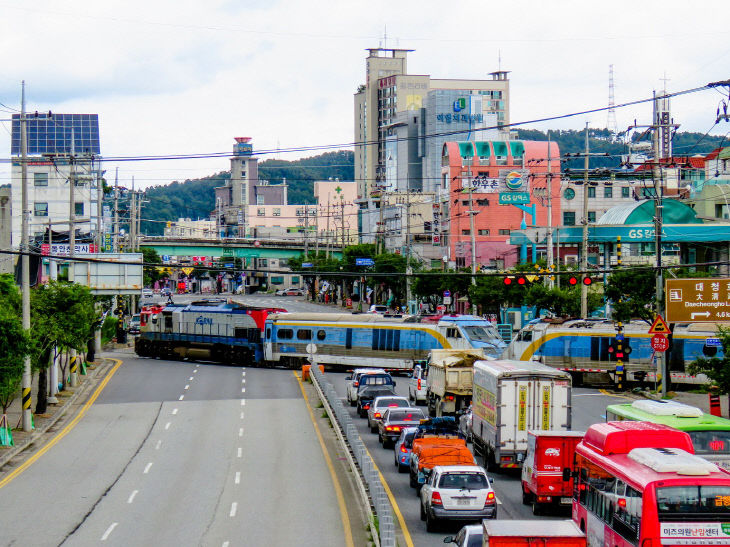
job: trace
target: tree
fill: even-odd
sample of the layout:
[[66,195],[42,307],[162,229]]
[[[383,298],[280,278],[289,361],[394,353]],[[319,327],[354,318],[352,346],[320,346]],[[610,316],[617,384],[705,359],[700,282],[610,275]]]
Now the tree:
[[718,326],[717,336],[720,340],[722,348],[722,357],[700,357],[688,365],[687,369],[690,374],[695,375],[703,372],[719,389],[721,393],[726,393],[730,394],[730,328]]
[[653,317],[653,310],[656,304],[656,288],[655,275],[652,270],[636,270],[620,269],[610,275],[604,290],[605,297],[610,300],[613,311],[613,318],[618,321],[627,322],[634,318],[642,319],[650,323]]
[[[532,285],[527,291],[525,301],[526,304],[537,307],[538,313],[542,310],[547,310],[558,317],[580,317],[581,309],[581,290],[579,286],[565,288],[561,287],[549,288],[540,282]],[[588,291],[587,306],[589,315],[594,310],[599,307],[602,301],[601,295],[593,291]]]
[[[150,287],[157,281],[163,277],[163,272],[158,271],[157,267],[145,266],[143,269],[143,283],[145,287]],[[143,261],[146,265],[148,263],[155,264],[162,264],[161,258],[155,249],[147,247],[142,247]]]
[[20,387],[24,368],[24,359],[29,350],[29,340],[27,334],[23,328],[21,318],[13,304],[20,301],[20,295],[16,286],[7,284],[6,275],[1,275],[0,280],[0,347],[3,351],[0,351],[0,404],[3,416]]

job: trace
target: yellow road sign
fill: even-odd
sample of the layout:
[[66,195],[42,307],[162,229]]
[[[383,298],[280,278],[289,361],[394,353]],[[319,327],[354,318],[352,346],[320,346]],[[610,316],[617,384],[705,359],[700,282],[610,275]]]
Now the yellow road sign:
[[661,315],[657,315],[648,332],[650,334],[669,334],[670,330],[667,324],[664,320]]

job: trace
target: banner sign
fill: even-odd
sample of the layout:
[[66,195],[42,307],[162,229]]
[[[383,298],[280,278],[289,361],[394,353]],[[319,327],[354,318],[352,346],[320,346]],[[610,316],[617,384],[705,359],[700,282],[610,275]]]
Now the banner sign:
[[[47,243],[41,245],[41,255],[57,255],[66,256],[70,255],[70,244],[52,244],[50,247]],[[91,243],[79,243],[74,245],[75,254],[92,254],[98,252],[96,244]]]

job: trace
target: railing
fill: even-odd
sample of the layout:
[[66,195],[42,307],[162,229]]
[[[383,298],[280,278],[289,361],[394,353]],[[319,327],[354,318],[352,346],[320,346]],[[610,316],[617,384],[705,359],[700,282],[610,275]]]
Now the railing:
[[355,477],[361,495],[370,515],[377,516],[379,535],[372,517],[369,523],[373,538],[376,546],[389,547],[395,547],[396,543],[393,514],[386,491],[381,481],[380,474],[373,462],[366,448],[348,411],[343,404],[342,400],[315,363],[310,370],[313,382],[340,442],[345,446],[348,461]]

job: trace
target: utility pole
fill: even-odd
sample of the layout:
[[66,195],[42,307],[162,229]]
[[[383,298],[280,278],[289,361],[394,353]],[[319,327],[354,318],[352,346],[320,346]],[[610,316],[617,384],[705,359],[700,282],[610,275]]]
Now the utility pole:
[[137,224],[135,233],[137,237],[136,238],[135,250],[138,251],[140,250],[141,228],[141,208],[144,202],[141,189],[137,194],[136,204],[136,218]]
[[326,258],[329,259],[330,255],[330,236],[331,238],[330,229],[330,210],[331,212],[330,205],[330,194],[328,193],[327,211],[326,234],[327,239],[326,240]]
[[[547,167],[546,183],[547,189],[547,269],[551,272],[554,264],[553,247],[552,207],[552,183],[551,160],[551,147],[550,132],[548,129],[547,136],[548,140]],[[552,289],[554,285],[553,275],[546,276],[548,287]]]
[[345,243],[345,234],[344,211],[345,205],[344,201],[343,196],[340,196],[340,200],[341,212],[340,217],[341,221],[342,235],[341,250],[344,257],[344,252],[346,244]]
[[[476,255],[474,217],[476,213],[473,206],[473,180],[470,172],[469,187],[469,213],[470,229],[471,251],[471,285],[476,287]],[[477,307],[475,303],[472,303],[472,314],[477,315]]]
[[114,199],[114,208],[113,231],[112,235],[113,239],[113,253],[119,253],[119,227],[118,204],[118,166],[115,171]]
[[[586,122],[585,133],[584,179],[583,188],[583,220],[581,254],[581,271],[586,272],[588,267],[588,189],[589,179],[588,175],[589,165],[589,141],[588,122]],[[585,283],[581,283],[581,318],[587,318],[587,292],[588,288]]]
[[318,256],[319,252],[319,222],[320,212],[317,207],[315,210],[315,256]]
[[97,252],[101,252],[103,246],[104,240],[102,217],[103,184],[100,171],[101,167],[101,162],[99,165],[99,170],[94,170],[94,162],[92,157],[92,176],[96,179],[97,201],[97,239],[96,237],[97,245]]
[[405,243],[406,249],[406,309],[408,313],[412,296],[411,291],[411,276],[412,272],[411,263],[410,221],[411,216],[410,209],[410,189],[406,188],[406,239]]
[[[652,172],[655,194],[654,198],[655,210],[654,218],[655,222],[656,281],[656,306],[658,315],[664,315],[663,297],[662,250],[662,235],[663,209],[662,197],[663,191],[661,180],[662,176],[660,164],[660,136],[662,132],[662,124],[657,106],[656,92],[654,92],[654,113],[652,142],[654,155],[654,160],[652,168]],[[665,352],[659,352],[658,358],[659,368],[662,372],[661,377],[661,397],[666,397],[668,386],[668,370]]]
[[[377,228],[378,239],[376,249],[376,254],[383,253],[385,249],[385,245],[384,214],[384,189],[381,185],[380,191],[379,204],[380,209],[379,214],[378,230]],[[344,222],[343,224],[343,238],[344,236]],[[382,250],[380,249],[382,244]]]
[[308,256],[308,207],[305,203],[304,208],[305,223],[304,238],[304,252],[305,260]]
[[71,259],[69,263],[68,274],[68,281],[73,283],[74,277],[74,263],[73,259],[75,256],[75,191],[76,181],[75,158],[75,142],[74,129],[72,126],[71,131],[71,146],[70,163],[69,186],[69,256]]
[[[20,125],[21,135],[21,149],[22,207],[21,254],[22,327],[26,332],[30,332],[30,286],[29,263],[29,222],[28,191],[27,154],[27,124],[25,100],[25,82],[22,80]],[[28,432],[32,431],[31,396],[32,381],[30,355],[25,355],[22,379],[22,423],[23,431]]]

